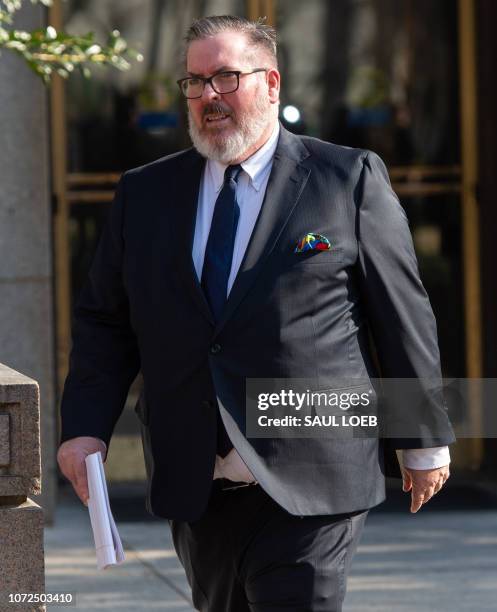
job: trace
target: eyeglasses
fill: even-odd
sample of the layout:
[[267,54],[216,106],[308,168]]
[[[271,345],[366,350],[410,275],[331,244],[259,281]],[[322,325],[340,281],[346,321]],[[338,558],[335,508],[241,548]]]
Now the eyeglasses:
[[202,97],[203,91],[208,82],[214,91],[219,94],[225,94],[234,92],[238,89],[240,76],[252,74],[259,72],[268,72],[267,68],[257,68],[249,72],[235,71],[225,71],[217,73],[208,78],[199,76],[182,78],[177,81],[179,87],[184,96],[188,99],[194,99]]

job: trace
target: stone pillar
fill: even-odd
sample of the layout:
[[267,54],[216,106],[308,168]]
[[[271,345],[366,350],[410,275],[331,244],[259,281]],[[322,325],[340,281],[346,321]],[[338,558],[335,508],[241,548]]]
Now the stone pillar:
[[42,604],[10,604],[8,595],[18,593],[45,593],[44,573],[43,522],[43,509],[26,496],[39,494],[41,485],[39,388],[35,381],[5,366],[0,363],[0,612],[15,610],[26,612],[46,610]]
[[[0,150],[0,299],[0,336],[1,360],[38,381],[41,395],[41,426],[43,485],[43,497],[39,500],[44,509],[46,522],[51,522],[55,503],[56,481],[55,452],[56,452],[54,338],[52,251],[52,225],[49,180],[50,161],[49,152],[49,123],[47,91],[43,84],[15,54],[4,50],[0,57],[0,108],[2,139]],[[16,14],[15,26],[21,29],[44,28],[46,12],[41,6],[24,1],[22,10]]]

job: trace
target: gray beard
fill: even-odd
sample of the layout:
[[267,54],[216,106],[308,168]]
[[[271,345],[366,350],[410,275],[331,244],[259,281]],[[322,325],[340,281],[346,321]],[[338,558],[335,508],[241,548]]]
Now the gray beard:
[[241,158],[245,152],[257,142],[272,120],[272,109],[270,104],[264,104],[263,100],[258,97],[251,112],[240,118],[236,118],[235,131],[228,136],[212,133],[205,135],[198,128],[188,111],[189,133],[194,146],[200,154],[208,159],[212,159],[224,164],[228,164],[237,159]]

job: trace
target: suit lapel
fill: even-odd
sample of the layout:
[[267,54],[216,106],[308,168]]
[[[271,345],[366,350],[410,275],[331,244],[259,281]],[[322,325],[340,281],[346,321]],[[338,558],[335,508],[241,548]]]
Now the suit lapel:
[[250,289],[263,268],[263,264],[274,248],[277,241],[298,202],[309,176],[310,170],[299,163],[310,154],[298,138],[281,127],[279,142],[276,150],[264,200],[244,257],[232,288],[229,295],[223,315],[215,329],[215,333],[219,332],[233,314],[238,305]]
[[180,279],[204,316],[214,326],[214,320],[203,291],[197,277],[192,257],[192,251],[201,178],[205,163],[205,159],[192,149],[182,168],[182,172],[176,177],[177,185],[175,204],[173,211],[174,245],[173,269]]

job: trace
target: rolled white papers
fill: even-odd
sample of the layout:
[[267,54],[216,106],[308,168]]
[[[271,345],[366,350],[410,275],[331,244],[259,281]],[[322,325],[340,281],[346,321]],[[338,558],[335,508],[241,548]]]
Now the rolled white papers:
[[111,565],[122,563],[125,557],[121,541],[110,507],[103,463],[101,453],[97,452],[86,456],[86,464],[89,492],[88,508],[95,544],[98,570],[104,569]]

